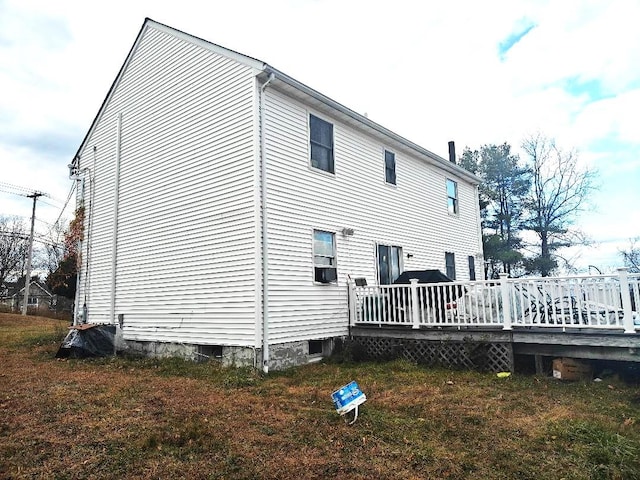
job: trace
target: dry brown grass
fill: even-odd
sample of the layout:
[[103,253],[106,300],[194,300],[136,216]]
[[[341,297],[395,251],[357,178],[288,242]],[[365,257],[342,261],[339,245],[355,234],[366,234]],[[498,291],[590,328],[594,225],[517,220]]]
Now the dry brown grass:
[[[638,389],[621,384],[567,383],[525,375],[500,380],[493,375],[422,368],[402,361],[382,364],[318,364],[264,377],[246,369],[226,370],[214,364],[198,365],[180,361],[110,359],[57,361],[53,358],[66,323],[55,320],[0,314],[0,478],[206,478],[243,479],[398,478],[407,479],[437,478],[536,479],[640,478],[638,456],[640,443]],[[330,398],[331,391],[354,378],[369,397],[355,426],[348,427],[335,413]]]

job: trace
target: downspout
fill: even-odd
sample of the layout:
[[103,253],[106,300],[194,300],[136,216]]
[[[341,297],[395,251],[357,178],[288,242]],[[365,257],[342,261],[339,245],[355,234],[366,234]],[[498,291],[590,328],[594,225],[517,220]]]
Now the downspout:
[[487,280],[487,271],[485,267],[485,259],[484,255],[483,242],[482,221],[479,200],[480,202],[479,189],[479,185],[475,185],[476,213],[476,220],[479,242],[479,247],[478,251],[482,254],[481,258],[482,264],[480,267],[483,273],[483,280]]
[[[79,293],[81,282],[82,264],[80,261],[80,268],[77,268],[76,279],[76,289],[74,303],[74,325],[80,325],[80,319],[81,317],[84,324],[87,320],[84,316],[84,308],[80,314],[79,310],[80,306],[79,303],[80,297]],[[84,205],[85,184],[84,175],[81,179],[76,176],[75,181],[80,184],[80,205]],[[76,248],[80,255],[82,255],[83,243],[83,238],[78,240]],[[78,166],[80,161],[78,157]],[[84,224],[83,226],[83,232],[84,230]]]
[[91,250],[93,209],[95,194],[95,190],[97,146],[93,145],[93,161],[91,170],[89,172],[89,208],[85,207],[85,215],[87,225],[86,242],[86,254],[84,286],[83,290],[84,296],[85,323],[87,323],[88,316],[86,307],[89,302],[90,304],[90,290],[91,286],[90,277],[90,272],[92,264],[90,260]]
[[275,78],[275,74],[271,73],[267,81],[261,86],[260,97],[260,157],[261,179],[261,206],[262,228],[262,269],[263,279],[262,283],[263,289],[263,328],[262,345],[263,371],[266,375],[269,370],[269,301],[268,272],[269,274],[268,260],[268,236],[267,203],[267,176],[264,127],[265,125],[265,109],[264,92],[271,81]]
[[114,212],[113,225],[112,248],[112,262],[111,295],[110,316],[113,324],[117,323],[115,315],[116,276],[117,258],[117,246],[118,224],[119,202],[119,187],[120,169],[121,147],[121,138],[122,114],[120,113],[117,118],[116,139],[115,175],[114,196]]

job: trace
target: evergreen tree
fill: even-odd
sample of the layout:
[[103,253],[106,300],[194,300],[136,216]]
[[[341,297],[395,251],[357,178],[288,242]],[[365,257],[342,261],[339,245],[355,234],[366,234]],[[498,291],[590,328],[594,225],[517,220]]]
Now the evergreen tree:
[[460,165],[483,179],[479,189],[479,200],[483,237],[483,246],[485,261],[485,274],[487,278],[496,278],[500,272],[514,273],[515,269],[522,263],[521,242],[523,203],[530,186],[530,178],[528,170],[520,166],[519,157],[511,153],[510,144],[504,143],[500,145],[483,145],[480,150],[472,150],[465,148],[461,157]]

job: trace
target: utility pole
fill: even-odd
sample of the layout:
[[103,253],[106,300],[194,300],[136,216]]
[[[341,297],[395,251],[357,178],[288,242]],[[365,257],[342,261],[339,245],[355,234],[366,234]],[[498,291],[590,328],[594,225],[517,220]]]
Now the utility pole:
[[34,192],[26,196],[29,198],[33,198],[33,204],[31,220],[31,227],[29,241],[28,253],[26,265],[26,270],[24,294],[22,309],[22,315],[26,317],[27,311],[30,285],[30,280],[32,264],[32,255],[34,235],[35,214],[37,198],[46,194],[34,190]]

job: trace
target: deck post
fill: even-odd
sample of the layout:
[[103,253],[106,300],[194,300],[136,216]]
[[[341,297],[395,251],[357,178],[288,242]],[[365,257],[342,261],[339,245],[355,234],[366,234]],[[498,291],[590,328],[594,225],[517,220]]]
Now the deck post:
[[629,288],[628,273],[626,267],[617,268],[621,293],[622,304],[624,317],[623,318],[624,333],[628,333],[632,334],[635,333],[635,326],[633,320],[630,291]]
[[414,329],[420,329],[420,320],[418,298],[418,290],[417,292],[418,284],[418,279],[410,279],[411,311],[412,327]]
[[512,323],[511,313],[510,306],[511,308],[510,300],[508,278],[509,277],[508,273],[500,273],[500,287],[502,303],[503,319],[503,330],[512,330],[511,322]]

